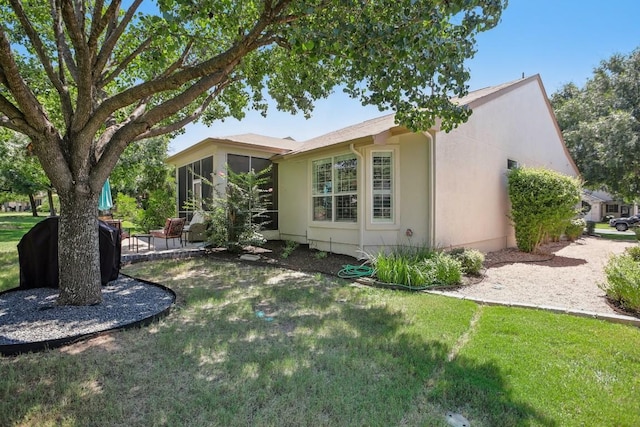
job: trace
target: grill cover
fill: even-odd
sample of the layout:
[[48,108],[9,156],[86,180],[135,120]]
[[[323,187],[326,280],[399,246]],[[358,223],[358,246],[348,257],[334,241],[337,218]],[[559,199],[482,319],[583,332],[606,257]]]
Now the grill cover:
[[[23,236],[18,245],[20,272],[20,288],[37,288],[41,287],[58,288],[59,284],[58,261],[58,217],[49,217],[38,223],[28,232]],[[106,285],[109,281],[116,279],[119,275],[121,251],[121,231],[99,220],[99,242],[101,279],[102,285]]]

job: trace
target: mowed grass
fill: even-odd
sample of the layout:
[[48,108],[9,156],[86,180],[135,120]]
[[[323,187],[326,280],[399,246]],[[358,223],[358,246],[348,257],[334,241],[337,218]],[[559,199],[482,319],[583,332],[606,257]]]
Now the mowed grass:
[[151,425],[226,426],[447,426],[444,416],[447,411],[462,413],[474,426],[640,426],[640,332],[637,328],[595,320],[513,308],[479,306],[474,303],[425,294],[355,286],[332,278],[261,266],[216,261],[205,258],[185,261],[158,261],[129,265],[124,272],[169,286],[176,291],[179,301],[168,317],[149,327],[116,333],[57,350],[0,359],[0,418],[5,425],[44,426],[147,426]]
[[33,217],[31,213],[0,213],[0,291],[10,289],[19,286],[19,270],[17,246],[22,236],[36,224],[46,217]]

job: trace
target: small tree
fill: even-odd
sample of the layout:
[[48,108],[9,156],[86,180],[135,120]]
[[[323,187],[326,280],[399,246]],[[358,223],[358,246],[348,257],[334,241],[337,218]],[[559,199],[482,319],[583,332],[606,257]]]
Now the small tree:
[[224,196],[220,196],[210,205],[215,206],[208,222],[207,233],[209,242],[218,247],[224,247],[231,251],[237,252],[247,245],[258,245],[267,241],[261,233],[262,226],[268,222],[265,215],[269,198],[272,194],[264,187],[269,181],[269,176],[271,172],[271,165],[259,172],[255,172],[253,169],[245,173],[235,173],[227,166],[227,184]]
[[558,234],[558,230],[563,230],[577,214],[577,206],[580,201],[581,185],[580,180],[543,168],[518,168],[510,171],[508,175],[508,188],[511,205],[511,212],[510,217],[515,226],[516,240],[519,249],[526,252],[533,252],[537,250],[540,244]]

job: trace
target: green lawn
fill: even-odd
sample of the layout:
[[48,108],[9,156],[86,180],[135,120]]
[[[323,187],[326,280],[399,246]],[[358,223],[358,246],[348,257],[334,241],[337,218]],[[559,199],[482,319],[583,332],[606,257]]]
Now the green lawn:
[[32,227],[39,222],[43,220],[46,216],[33,217],[31,213],[0,213],[0,291],[2,291],[19,286],[19,271],[17,245],[24,234]]
[[602,321],[507,307],[489,307],[439,296],[356,286],[336,279],[261,266],[216,261],[205,259],[146,262],[125,267],[124,272],[172,287],[178,295],[178,304],[168,317],[151,326],[112,334],[58,350],[0,358],[0,421],[7,426],[146,426],[150,425],[229,426],[317,426],[446,426],[445,411],[461,412],[475,426],[640,426],[640,329]]
[[170,286],[179,295],[177,308],[165,319],[150,327],[122,332],[65,349],[0,359],[0,388],[5,398],[0,403],[0,417],[10,425],[128,425],[135,426],[158,425],[323,425],[334,426],[361,425],[446,425],[443,416],[449,410],[464,414],[474,426],[519,426],[640,425],[640,331],[636,328],[587,319],[520,309],[478,306],[474,303],[423,294],[357,287],[329,278],[278,269],[200,259],[185,261],[161,261],[130,265],[125,272]]

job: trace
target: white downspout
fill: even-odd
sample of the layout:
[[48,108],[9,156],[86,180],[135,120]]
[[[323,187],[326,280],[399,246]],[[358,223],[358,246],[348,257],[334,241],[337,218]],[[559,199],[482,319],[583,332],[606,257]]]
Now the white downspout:
[[429,245],[432,249],[436,247],[435,231],[436,223],[435,215],[436,213],[435,207],[436,201],[436,172],[435,149],[434,136],[428,130],[423,134],[429,138],[429,145],[428,149],[429,155],[429,163],[428,167],[429,172],[428,201],[429,206],[428,209],[428,219],[427,228],[429,235]]
[[358,215],[360,224],[359,229],[359,246],[363,252],[364,250],[363,241],[364,237],[365,215],[365,181],[364,158],[360,152],[356,150],[353,142],[349,146],[350,151],[357,157],[361,166],[360,171],[360,181],[358,186],[359,192],[358,198],[362,199],[358,201],[358,207],[359,213]]

